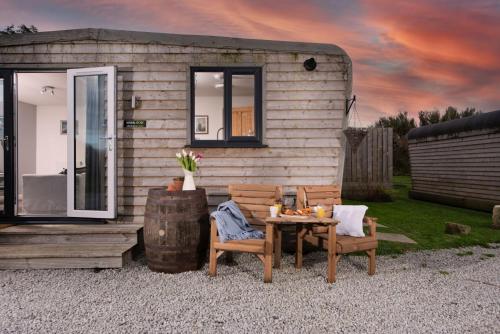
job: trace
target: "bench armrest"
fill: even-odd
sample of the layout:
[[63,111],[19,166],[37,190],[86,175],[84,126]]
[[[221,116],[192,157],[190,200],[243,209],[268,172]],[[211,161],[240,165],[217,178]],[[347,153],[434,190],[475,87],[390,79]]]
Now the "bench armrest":
[[369,228],[369,235],[374,238],[376,238],[376,223],[378,220],[378,218],[366,216],[363,218],[363,222],[367,224]]
[[216,218],[210,217],[210,243],[216,242],[220,241],[218,239],[218,235],[217,224],[215,219]]

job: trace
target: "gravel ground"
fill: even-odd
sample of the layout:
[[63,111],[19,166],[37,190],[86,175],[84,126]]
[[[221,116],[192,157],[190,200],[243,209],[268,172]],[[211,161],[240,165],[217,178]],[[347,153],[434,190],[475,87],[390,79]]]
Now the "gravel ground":
[[0,271],[0,333],[202,333],[219,332],[244,333],[335,333],[466,333],[500,333],[500,247],[488,248],[478,247],[406,254],[398,257],[379,256],[377,275],[370,277],[366,274],[366,258],[352,256],[342,259],[339,264],[337,282],[331,286],[325,282],[326,266],[326,253],[314,253],[304,256],[304,268],[299,273],[293,268],[293,256],[285,256],[282,270],[274,270],[274,283],[262,284],[262,268],[258,259],[247,254],[236,256],[237,266],[219,265],[219,276],[214,279],[207,277],[206,268],[202,271],[172,275],[149,272],[142,259],[120,270],[56,270]]

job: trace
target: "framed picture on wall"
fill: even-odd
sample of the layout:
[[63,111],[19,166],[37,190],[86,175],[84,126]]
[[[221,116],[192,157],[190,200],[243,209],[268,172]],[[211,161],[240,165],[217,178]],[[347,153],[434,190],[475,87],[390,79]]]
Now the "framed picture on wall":
[[60,123],[60,134],[62,135],[66,135],[67,133],[67,120],[61,120]]
[[[67,135],[68,130],[67,127],[67,120],[60,120],[60,134],[63,135]],[[79,134],[78,121],[79,120],[75,120],[75,134],[77,135]]]
[[195,116],[195,120],[194,124],[195,128],[195,134],[208,134],[208,115],[198,115],[200,116]]

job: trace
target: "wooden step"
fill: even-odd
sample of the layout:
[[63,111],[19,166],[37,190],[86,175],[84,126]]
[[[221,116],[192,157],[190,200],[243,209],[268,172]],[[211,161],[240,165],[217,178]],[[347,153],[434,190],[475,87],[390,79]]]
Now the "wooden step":
[[11,244],[4,244],[0,245],[0,269],[41,269],[64,268],[120,268],[131,259],[131,251],[135,243],[112,244],[92,243],[74,243],[72,244],[25,244],[21,245]]
[[25,225],[10,226],[0,230],[0,269],[41,269],[64,268],[119,268],[132,258],[132,251],[140,250],[141,238],[137,237],[142,228],[142,224],[31,224]]
[[35,224],[31,225],[21,225],[11,226],[0,230],[0,244],[41,244],[45,243],[52,244],[75,243],[101,243],[105,244],[124,243],[137,243],[138,239],[137,235],[143,225],[139,224],[87,224],[83,225],[73,224],[69,225],[65,224]]
[[98,232],[99,233],[136,233],[143,226],[140,224],[28,224],[24,225],[20,225],[10,226],[0,231],[0,233],[19,234],[30,234],[34,233],[45,234],[59,234],[63,233],[68,234],[90,234]]

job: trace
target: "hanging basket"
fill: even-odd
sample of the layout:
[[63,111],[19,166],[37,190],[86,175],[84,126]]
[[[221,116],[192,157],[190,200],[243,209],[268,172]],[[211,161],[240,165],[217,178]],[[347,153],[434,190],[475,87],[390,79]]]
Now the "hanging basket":
[[342,131],[345,135],[350,146],[352,151],[356,152],[359,146],[367,134],[367,128],[359,128],[349,127],[346,129]]

